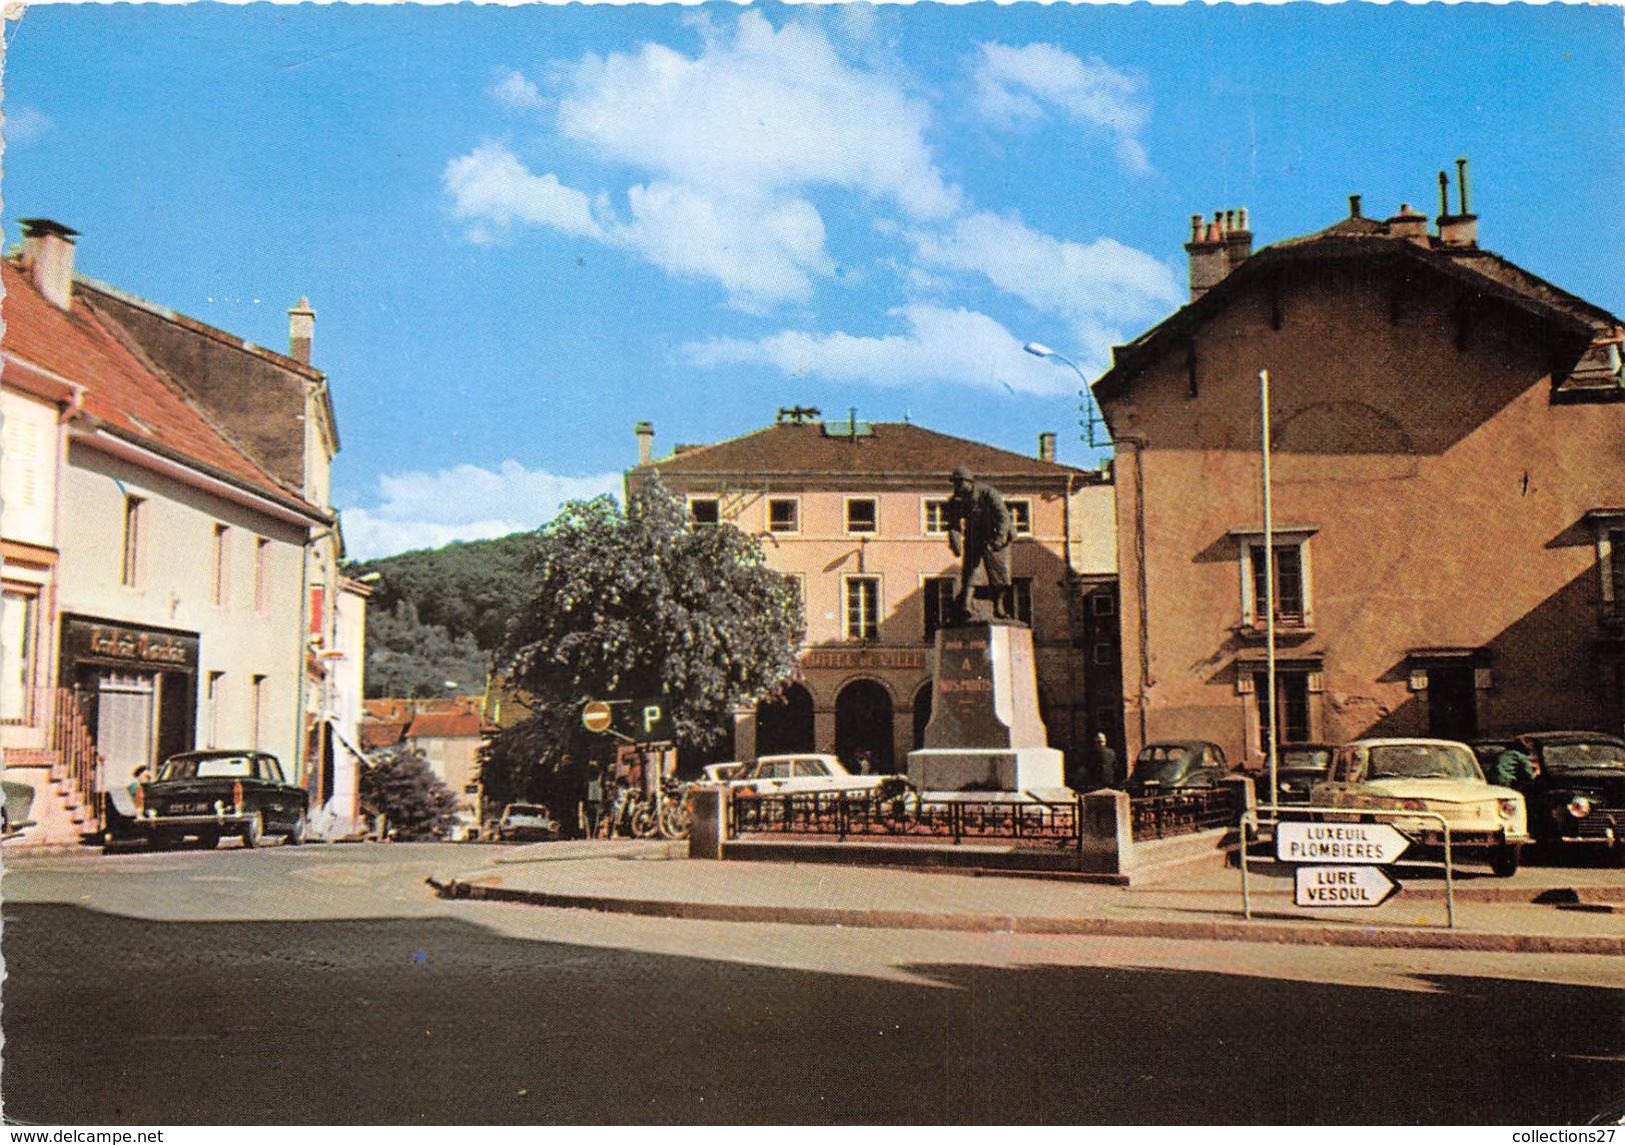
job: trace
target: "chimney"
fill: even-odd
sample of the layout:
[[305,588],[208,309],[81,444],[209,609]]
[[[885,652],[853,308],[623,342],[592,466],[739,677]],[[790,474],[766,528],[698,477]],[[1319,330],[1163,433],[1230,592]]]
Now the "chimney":
[[69,310],[71,303],[76,231],[51,219],[41,218],[27,218],[18,220],[23,229],[23,262],[30,274],[33,284],[47,300],[60,309]]
[[638,466],[646,466],[652,463],[652,446],[654,435],[654,428],[651,421],[640,421],[635,424],[634,430],[638,444]]
[[1387,232],[1392,236],[1411,240],[1425,246],[1429,244],[1426,216],[1416,211],[1407,203],[1402,203],[1398,213],[1386,221]]
[[1248,228],[1247,210],[1243,208],[1238,210],[1216,211],[1211,222],[1205,223],[1199,214],[1191,216],[1192,236],[1185,248],[1189,255],[1190,294],[1193,301],[1213,287],[1251,254],[1253,236]]
[[1350,194],[1348,197],[1350,218],[1358,218],[1362,217],[1362,196],[1359,194]]
[[314,330],[316,314],[310,307],[308,298],[302,296],[296,307],[288,312],[290,320],[290,347],[289,356],[307,366],[311,365]]
[[1449,214],[1447,191],[1448,177],[1442,170],[1439,175],[1441,190],[1441,214],[1437,220],[1439,239],[1443,246],[1477,248],[1477,218],[1469,210],[1467,159],[1459,157],[1456,161],[1460,211],[1456,214]]
[[1049,431],[1039,433],[1038,459],[1048,462],[1055,462],[1056,440],[1056,433]]

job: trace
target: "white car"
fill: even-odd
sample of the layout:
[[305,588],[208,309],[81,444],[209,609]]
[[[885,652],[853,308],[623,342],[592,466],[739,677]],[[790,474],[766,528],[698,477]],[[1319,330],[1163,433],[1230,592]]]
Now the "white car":
[[[1440,815],[1448,825],[1453,853],[1485,856],[1496,874],[1506,877],[1517,871],[1522,846],[1529,841],[1525,800],[1516,790],[1488,784],[1472,750],[1464,743],[1426,738],[1372,738],[1341,745],[1335,752],[1325,780],[1312,788],[1308,804],[1316,808],[1424,811]],[[1383,816],[1383,820],[1429,849],[1442,846],[1444,836],[1436,819]]]
[[833,755],[809,753],[762,756],[747,767],[742,774],[728,781],[728,787],[736,793],[777,794],[841,791],[872,791],[892,776],[884,775],[854,775]]

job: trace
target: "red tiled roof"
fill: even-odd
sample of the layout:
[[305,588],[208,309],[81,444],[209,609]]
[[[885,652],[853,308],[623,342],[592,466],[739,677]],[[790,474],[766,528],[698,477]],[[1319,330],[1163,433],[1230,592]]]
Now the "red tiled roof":
[[363,750],[372,750],[397,744],[404,738],[407,725],[404,721],[390,721],[363,719],[358,730]]
[[412,721],[407,735],[412,738],[458,738],[479,737],[481,730],[481,720],[475,712],[458,713],[420,713]]
[[871,432],[850,436],[833,424],[783,422],[731,440],[687,450],[654,462],[652,467],[662,475],[760,474],[774,476],[822,475],[917,476],[944,483],[957,465],[965,465],[981,477],[1055,477],[1086,472],[1075,468],[933,431],[912,423],[873,423]]
[[4,292],[4,350],[9,354],[83,387],[83,409],[119,436],[197,463],[227,478],[284,502],[311,508],[288,491],[239,449],[198,409],[143,361],[109,324],[104,323],[90,308],[76,303],[69,312],[59,309],[40,295],[27,274],[9,262],[0,263]]

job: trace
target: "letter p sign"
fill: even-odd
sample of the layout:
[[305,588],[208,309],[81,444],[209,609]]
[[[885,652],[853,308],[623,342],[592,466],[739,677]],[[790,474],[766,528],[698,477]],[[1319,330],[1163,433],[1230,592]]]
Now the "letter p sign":
[[663,716],[663,709],[657,704],[646,704],[642,710],[642,730],[647,737],[661,721]]

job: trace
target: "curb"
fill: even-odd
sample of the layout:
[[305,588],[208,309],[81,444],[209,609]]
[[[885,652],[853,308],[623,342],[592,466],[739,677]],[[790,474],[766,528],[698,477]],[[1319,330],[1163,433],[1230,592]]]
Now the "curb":
[[1093,917],[1069,918],[812,907],[792,907],[631,899],[518,889],[487,882],[430,879],[425,881],[443,898],[514,902],[553,908],[701,921],[747,922],[871,929],[900,929],[1128,938],[1148,937],[1181,940],[1255,942],[1298,945],[1466,950],[1480,952],[1625,955],[1625,936],[1536,935],[1438,929],[1344,926],[1319,923],[1276,924],[1235,920],[1192,921]]

